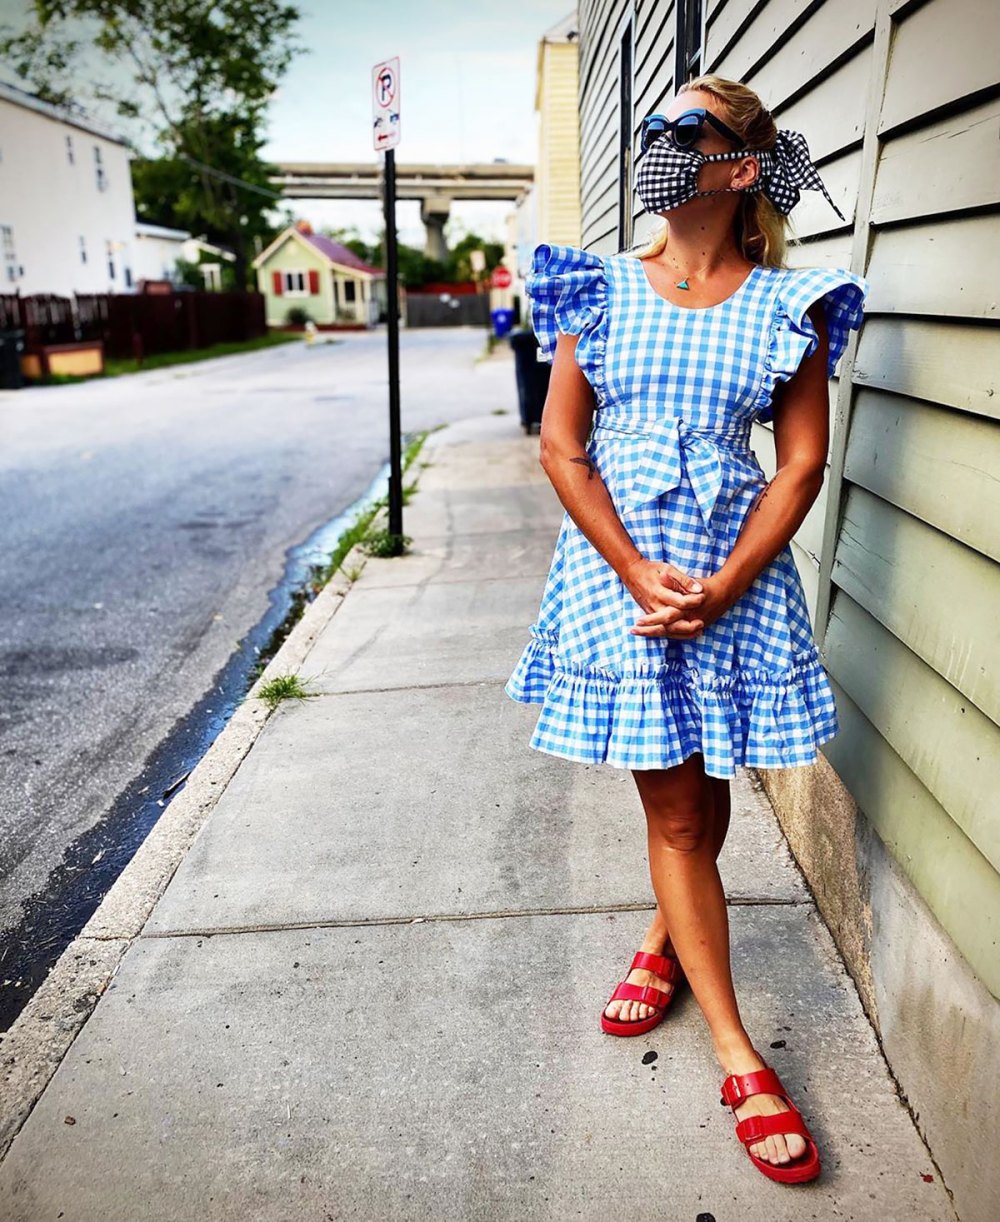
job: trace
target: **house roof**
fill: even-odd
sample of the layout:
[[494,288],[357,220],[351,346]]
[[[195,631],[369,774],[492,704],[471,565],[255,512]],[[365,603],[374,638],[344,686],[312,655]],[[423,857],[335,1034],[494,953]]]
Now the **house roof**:
[[561,42],[578,40],[579,34],[579,22],[577,10],[574,10],[554,25],[543,34],[542,41],[549,42]]
[[209,242],[203,237],[196,237],[189,231],[160,225],[135,219],[135,234],[137,239],[150,238],[175,242],[178,246],[191,245],[206,253],[217,255],[230,262],[235,261],[235,255],[232,251]]
[[270,245],[252,260],[252,267],[259,268],[289,240],[297,240],[308,245],[330,263],[342,268],[352,269],[375,278],[382,278],[386,274],[383,270],[373,266],[361,259],[348,248],[327,237],[309,232],[303,232],[301,228],[293,225],[284,230]]
[[102,138],[110,142],[128,147],[127,143],[121,136],[81,113],[76,113],[50,103],[33,94],[21,89],[6,81],[0,81],[0,100],[38,113],[63,124]]
[[372,266],[363,260],[347,247],[323,235],[312,233],[301,233],[301,237],[315,248],[330,261],[339,265],[354,268],[372,275],[378,276],[383,274],[382,269]]
[[160,225],[140,220],[136,218],[135,227],[136,236],[140,238],[146,237],[173,240],[180,242],[188,240],[192,236],[189,231]]

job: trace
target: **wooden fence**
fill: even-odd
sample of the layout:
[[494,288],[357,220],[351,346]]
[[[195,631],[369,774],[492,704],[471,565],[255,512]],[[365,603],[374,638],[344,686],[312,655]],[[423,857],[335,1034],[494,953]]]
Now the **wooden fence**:
[[106,357],[123,358],[207,347],[218,343],[246,341],[264,335],[267,329],[263,296],[258,293],[189,291],[158,294],[117,294],[75,295],[71,298],[48,295],[0,295],[0,330],[16,329],[25,331],[25,348],[29,351],[47,345],[102,340]]

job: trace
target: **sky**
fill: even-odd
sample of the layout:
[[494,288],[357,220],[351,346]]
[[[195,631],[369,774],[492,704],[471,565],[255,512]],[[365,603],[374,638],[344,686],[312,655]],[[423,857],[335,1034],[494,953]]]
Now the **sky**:
[[[537,46],[543,33],[575,9],[572,0],[523,0],[485,5],[466,0],[384,0],[379,6],[332,0],[304,0],[299,39],[309,50],[294,60],[271,107],[270,137],[263,154],[272,160],[377,161],[371,138],[371,69],[390,56],[400,56],[401,141],[396,151],[397,165],[422,161],[439,163],[488,162],[498,158],[533,165],[538,145],[534,99]],[[363,237],[374,238],[382,222],[377,201],[291,201],[292,209],[316,225],[357,226]],[[453,204],[449,236],[461,227],[501,241],[508,203],[471,202]],[[402,201],[396,208],[400,241],[422,246],[424,238],[417,202]]]
[[[508,0],[487,5],[471,0],[384,0],[377,5],[350,0],[297,0],[302,16],[297,28],[303,52],[294,58],[271,105],[268,138],[262,152],[270,160],[379,162],[372,144],[371,68],[392,56],[400,56],[401,141],[396,151],[397,166],[413,162],[448,163],[506,161],[533,164],[537,153],[537,121],[534,109],[537,45],[545,32],[575,10],[574,0]],[[364,239],[373,241],[382,225],[379,201],[294,201],[287,207],[317,227],[356,228]],[[470,229],[487,239],[501,240],[510,203],[468,201],[453,204],[447,236],[451,241]],[[422,247],[425,239],[416,200],[397,204],[397,228],[402,242]],[[0,0],[0,21],[23,29],[30,0]],[[0,75],[16,84],[22,84],[1,69]]]

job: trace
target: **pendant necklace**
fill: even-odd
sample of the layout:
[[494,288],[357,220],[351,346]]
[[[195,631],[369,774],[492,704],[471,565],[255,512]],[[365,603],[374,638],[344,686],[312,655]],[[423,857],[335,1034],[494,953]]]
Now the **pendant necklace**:
[[691,286],[691,273],[689,273],[685,276],[681,276],[681,280],[674,280],[674,288],[683,288],[686,292]]
[[[688,272],[687,276],[681,276],[681,280],[674,280],[674,288],[683,288],[684,291],[691,287],[691,279],[692,273]],[[704,275],[704,269],[697,271],[693,275],[701,276]]]

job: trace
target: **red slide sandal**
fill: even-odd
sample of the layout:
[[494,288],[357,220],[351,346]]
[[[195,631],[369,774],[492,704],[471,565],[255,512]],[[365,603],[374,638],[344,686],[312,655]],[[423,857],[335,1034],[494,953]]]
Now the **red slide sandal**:
[[638,1001],[654,1008],[654,1013],[641,1020],[625,1021],[609,1018],[603,1009],[601,1015],[601,1028],[607,1033],[619,1036],[633,1036],[648,1032],[661,1022],[684,977],[680,962],[675,958],[637,950],[628,971],[638,968],[652,972],[674,986],[669,993],[651,986],[636,986],[623,980],[619,983],[604,1009],[611,1001],[620,1000]]
[[[743,1075],[730,1075],[724,1082],[722,1088],[722,1100],[734,1109],[753,1095],[770,1094],[778,1096],[786,1102],[790,1110],[775,1115],[753,1116],[737,1122],[736,1136],[744,1145],[753,1164],[768,1178],[781,1183],[797,1183],[809,1181],[817,1177],[821,1170],[818,1149],[799,1111],[788,1095],[775,1071],[767,1066],[762,1070]],[[751,1153],[749,1147],[771,1136],[797,1134],[805,1140],[807,1149],[804,1154],[786,1164],[774,1164]]]

